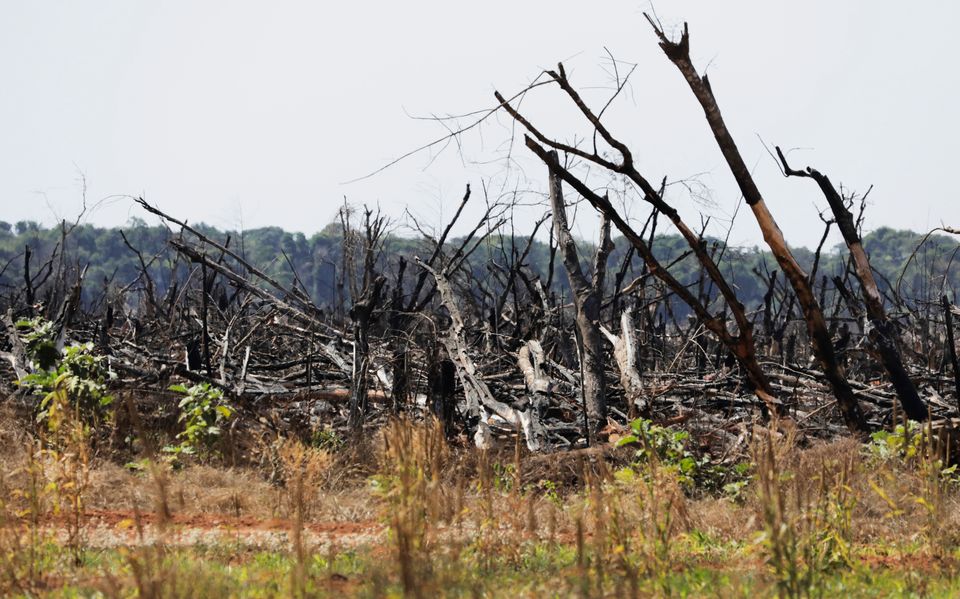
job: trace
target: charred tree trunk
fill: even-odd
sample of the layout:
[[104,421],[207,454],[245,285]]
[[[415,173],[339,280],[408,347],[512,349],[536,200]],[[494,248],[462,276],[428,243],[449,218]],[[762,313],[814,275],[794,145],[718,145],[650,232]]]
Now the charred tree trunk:
[[898,347],[893,323],[888,318],[866,253],[854,222],[853,216],[844,203],[843,199],[827,176],[809,167],[804,171],[797,171],[790,168],[782,151],[777,146],[776,150],[784,168],[785,175],[811,178],[818,184],[832,211],[839,229],[849,250],[860,285],[868,318],[872,326],[870,337],[878,352],[893,385],[905,414],[912,420],[923,421],[928,417],[927,407],[920,397],[903,364],[901,353]]
[[[540,131],[497,92],[495,96],[503,109],[527,129],[526,145],[549,164],[550,160],[540,143],[623,175],[632,181],[642,193],[642,198],[671,221],[683,237],[727,304],[738,329],[738,335],[734,337],[713,317],[708,317],[714,322],[702,321],[710,330],[721,337],[724,344],[730,346],[746,370],[755,391],[766,407],[780,411],[780,404],[772,394],[770,384],[756,362],[752,322],[746,317],[745,310],[699,236],[684,222],[675,208],[664,201],[663,197],[635,167],[631,151],[626,144],[614,137],[601,121],[600,115],[593,112],[569,82],[562,64],[556,70],[546,72],[569,97],[603,140],[621,154],[622,160],[618,163],[600,155],[596,149],[591,152],[550,139]],[[577,190],[618,227],[640,253],[644,250],[648,255],[643,258],[650,266],[652,257],[642,238],[619,216],[606,198],[602,198],[588,190],[583,192],[579,180]],[[568,177],[577,180],[554,159],[559,173],[573,186]],[[691,293],[680,294],[689,305],[701,304]],[[696,316],[702,319],[710,314],[702,305]],[[661,280],[665,271],[658,266]],[[677,291],[671,283],[671,290]]]
[[[711,331],[736,357],[755,393],[769,411],[779,413],[782,409],[782,404],[773,394],[771,385],[756,359],[754,341],[749,327],[742,329],[739,336],[731,335],[722,319],[713,314],[656,259],[645,240],[623,218],[614,208],[606,197],[599,196],[560,164],[556,154],[548,151],[527,135],[525,143],[550,169],[552,174],[557,176],[569,184],[597,210],[610,220],[633,246],[644,261],[650,274],[658,278],[678,297],[691,308],[707,329]],[[737,312],[742,312],[742,305],[738,303]],[[661,323],[660,338],[664,335]]]
[[701,106],[716,141],[744,197],[760,227],[766,242],[784,274],[794,290],[804,315],[813,350],[835,395],[843,420],[850,430],[862,434],[868,430],[864,414],[835,355],[824,317],[807,275],[794,258],[776,221],[767,206],[725,123],[707,77],[701,77],[694,67],[689,54],[689,34],[686,26],[679,42],[670,41],[653,19],[647,16],[660,39],[660,47],[684,77]]
[[407,333],[408,317],[404,314],[403,299],[403,281],[407,263],[405,259],[401,256],[398,267],[397,281],[392,295],[389,322],[389,333],[390,337],[388,345],[390,353],[390,366],[393,374],[391,394],[395,413],[399,413],[407,403],[409,388],[409,383],[407,357]]
[[[579,333],[578,340],[583,372],[581,384],[588,421],[588,427],[596,431],[604,425],[607,411],[604,378],[603,339],[600,329],[600,322],[603,286],[606,268],[606,259],[610,250],[610,220],[604,215],[601,230],[601,239],[596,254],[592,280],[588,280],[582,269],[576,244],[570,232],[562,193],[560,177],[551,170],[549,174],[549,196],[553,217],[555,235],[571,288],[576,312],[575,323]],[[558,160],[556,152],[552,152],[553,159]]]
[[33,284],[30,269],[30,262],[32,254],[30,246],[26,244],[24,254],[24,267],[23,271],[24,279],[24,287],[26,299],[26,305],[29,316],[33,316],[34,312],[35,296]]
[[489,387],[477,370],[475,363],[468,353],[464,321],[449,280],[443,271],[433,269],[418,258],[417,264],[434,277],[441,302],[446,308],[449,315],[450,325],[439,337],[451,362],[454,366],[465,395],[465,413],[469,420],[478,420],[477,429],[474,438],[478,446],[485,447],[489,441],[489,428],[484,417],[488,413],[495,414],[508,423],[517,427],[525,436],[528,449],[535,452],[541,448],[545,434],[539,415],[527,406],[522,410],[502,402],[495,398]]
[[383,276],[378,276],[372,285],[365,290],[360,299],[350,310],[350,316],[353,321],[354,343],[353,366],[349,418],[351,427],[357,429],[362,426],[363,418],[367,410],[367,382],[370,365],[369,336],[370,321],[374,310],[378,304],[385,280]]
[[956,400],[958,403],[958,410],[960,410],[960,362],[958,359],[954,334],[952,315],[952,307],[946,295],[941,299],[943,308],[947,333],[947,339],[949,352],[953,373],[955,386]]
[[456,368],[453,362],[447,358],[441,359],[435,354],[429,368],[428,374],[429,406],[435,417],[443,423],[445,432],[448,436],[453,430],[453,419],[455,411]]
[[211,376],[211,357],[209,344],[210,340],[209,332],[208,319],[209,312],[208,305],[208,277],[205,261],[201,265],[202,280],[201,291],[202,334],[202,346],[204,366],[207,376]]
[[[367,383],[370,366],[369,333],[372,315],[380,302],[383,289],[386,280],[384,276],[376,274],[376,260],[382,244],[386,221],[379,213],[375,215],[370,209],[365,208],[362,291],[357,292],[352,284],[352,297],[360,296],[351,309],[349,315],[354,324],[354,352],[349,423],[354,430],[361,428],[367,409]],[[350,232],[345,208],[341,213],[345,239]]]

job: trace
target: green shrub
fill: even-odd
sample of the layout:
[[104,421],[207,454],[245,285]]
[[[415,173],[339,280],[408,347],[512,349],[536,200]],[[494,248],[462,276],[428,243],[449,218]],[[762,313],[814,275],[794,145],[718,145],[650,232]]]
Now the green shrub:
[[19,320],[15,326],[22,342],[27,356],[31,361],[34,370],[48,370],[54,367],[60,357],[60,353],[56,347],[56,335],[54,329],[54,323],[38,316],[37,318]]
[[108,390],[107,383],[117,377],[110,368],[108,358],[93,354],[93,343],[72,344],[65,347],[62,353],[57,350],[52,323],[39,318],[17,322],[17,328],[34,371],[22,379],[19,384],[30,389],[33,394],[42,398],[36,407],[36,421],[45,422],[62,406],[72,406],[82,421],[96,421],[103,416],[103,411],[115,400]]
[[907,421],[907,423],[897,425],[893,431],[880,430],[871,434],[871,440],[866,447],[866,451],[870,456],[884,460],[893,458],[912,459],[920,456],[924,445],[924,437],[921,424],[914,421]]
[[164,451],[176,457],[181,454],[193,455],[202,450],[210,449],[222,431],[222,425],[234,415],[234,410],[224,400],[222,390],[206,382],[188,387],[181,385],[170,386],[170,390],[184,395],[178,405],[180,412],[179,420],[184,426],[183,430],[177,434],[178,444],[165,447]]
[[[699,456],[689,449],[690,437],[688,432],[658,425],[647,419],[639,418],[630,423],[631,433],[621,438],[616,446],[637,445],[635,460],[637,464],[655,460],[663,467],[674,472],[679,482],[686,492],[700,491],[713,494],[722,494],[738,500],[749,481],[750,464],[744,462],[730,465],[711,461],[708,456]],[[626,477],[633,473],[624,473]]]

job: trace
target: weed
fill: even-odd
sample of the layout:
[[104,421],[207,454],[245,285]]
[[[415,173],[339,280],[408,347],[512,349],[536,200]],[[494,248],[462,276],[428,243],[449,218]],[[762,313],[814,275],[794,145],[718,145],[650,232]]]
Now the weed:
[[749,481],[750,464],[743,462],[733,464],[715,463],[707,456],[696,455],[690,448],[690,437],[688,432],[658,425],[647,419],[639,418],[630,423],[631,433],[618,440],[617,446],[637,446],[634,467],[656,458],[660,468],[671,470],[687,494],[692,495],[698,492],[710,494],[722,494],[738,500]]
[[453,515],[450,501],[441,484],[441,476],[449,457],[449,450],[445,437],[442,423],[436,420],[420,425],[415,425],[403,420],[396,420],[388,424],[383,433],[384,449],[382,474],[375,479],[377,493],[384,499],[387,509],[386,517],[395,548],[403,591],[409,596],[422,597],[429,586],[433,568],[431,556],[433,541],[430,534],[431,525],[443,521],[449,522]]
[[[73,407],[84,421],[96,424],[104,418],[104,410],[113,403],[114,399],[107,389],[107,382],[117,377],[110,369],[106,357],[94,355],[92,343],[68,345],[61,356],[58,355],[50,365],[50,369],[39,369],[21,379],[20,384],[28,388],[41,399],[36,408],[36,421],[41,422],[58,418],[57,410]],[[50,356],[45,356],[42,362],[37,362],[37,366],[47,362]]]
[[[871,487],[888,507],[888,517],[899,517],[906,513],[907,506],[918,506],[922,514],[922,536],[931,554],[942,558],[950,555],[957,544],[958,537],[948,520],[949,510],[946,496],[960,485],[960,477],[957,473],[957,464],[947,465],[950,443],[945,443],[934,433],[930,424],[923,425],[910,421],[896,426],[892,432],[880,431],[874,433],[866,451],[869,458],[887,469],[879,471],[871,480]],[[905,486],[906,505],[886,489],[891,486],[902,486],[900,478],[906,478],[914,484]]]
[[867,455],[880,460],[886,460],[897,458],[910,460],[919,456],[923,450],[924,438],[922,431],[922,425],[914,421],[909,420],[904,423],[896,425],[893,431],[880,430],[872,433],[870,437],[870,442],[864,447]]
[[335,452],[341,449],[345,444],[345,439],[335,430],[329,426],[314,429],[311,434],[310,445],[316,448],[330,452]]
[[209,450],[221,434],[223,425],[233,416],[233,410],[224,400],[222,391],[206,382],[189,387],[178,385],[171,386],[169,390],[184,394],[178,405],[180,412],[179,420],[185,427],[176,437],[180,442],[176,445],[164,447],[163,451],[175,457],[182,455],[194,455],[203,450]]
[[278,449],[284,485],[289,495],[290,503],[287,512],[301,519],[310,517],[314,504],[313,499],[317,490],[333,463],[333,457],[328,451],[303,444],[295,438],[286,438],[278,441],[279,445]]
[[789,428],[784,435],[772,429],[763,432],[754,444],[753,453],[757,469],[757,489],[764,529],[757,541],[763,549],[779,595],[783,597],[808,597],[822,594],[827,575],[839,568],[848,568],[852,565],[851,548],[851,518],[857,499],[849,483],[856,466],[851,457],[838,462],[826,459],[817,464],[818,470],[813,481],[805,480],[782,467],[795,452],[793,430]]

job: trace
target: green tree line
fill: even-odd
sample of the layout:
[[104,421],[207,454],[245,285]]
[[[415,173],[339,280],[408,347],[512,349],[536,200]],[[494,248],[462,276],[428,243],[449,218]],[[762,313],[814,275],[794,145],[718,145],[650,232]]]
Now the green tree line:
[[[53,256],[54,262],[75,272],[86,266],[85,301],[110,289],[120,289],[139,278],[141,261],[131,247],[139,251],[147,265],[159,293],[163,293],[176,279],[185,277],[190,268],[181,261],[176,269],[176,254],[167,242],[179,232],[134,218],[124,227],[103,227],[87,224],[77,225],[64,237],[62,226],[46,227],[25,220],[14,224],[0,221],[0,294],[9,297],[24,286],[24,250],[31,249],[31,276],[42,281],[43,268]],[[333,306],[338,300],[338,277],[343,279],[344,247],[348,247],[340,223],[333,223],[313,235],[267,227],[232,232],[204,225],[195,225],[204,234],[229,247],[288,286],[301,285],[319,306]],[[898,287],[903,299],[911,303],[936,300],[945,292],[952,297],[960,286],[960,270],[954,264],[960,246],[955,238],[943,235],[925,235],[910,231],[880,228],[864,236],[864,243],[883,289],[891,298]],[[708,238],[705,242],[716,252],[723,272],[733,284],[742,302],[751,310],[762,305],[770,274],[777,266],[769,253],[758,247],[723,247],[721,241]],[[690,250],[680,235],[658,235],[653,242],[654,254],[683,282],[696,286],[699,279],[699,265],[691,256],[683,257]],[[491,237],[471,256],[469,267],[478,281],[490,280],[488,273],[492,261],[501,264],[512,248],[521,253],[528,240]],[[379,266],[389,278],[396,272],[396,261],[402,256],[411,261],[414,255],[426,256],[432,249],[426,241],[396,235],[386,238]],[[822,249],[816,279],[844,277],[848,256],[843,246]],[[545,279],[550,263],[550,249],[546,240],[535,240],[525,262],[530,269]],[[616,248],[610,255],[610,272],[619,272],[629,245],[621,238],[614,239]],[[795,255],[808,273],[812,270],[816,252],[807,248],[795,248]],[[634,257],[625,272],[624,285],[642,274],[642,263]],[[554,261],[554,282],[559,292],[567,285],[559,258]],[[581,255],[590,256],[589,246]]]

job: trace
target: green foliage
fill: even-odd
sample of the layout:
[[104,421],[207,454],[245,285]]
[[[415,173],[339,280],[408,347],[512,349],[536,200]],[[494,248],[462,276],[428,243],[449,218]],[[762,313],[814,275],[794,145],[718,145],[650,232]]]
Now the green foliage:
[[801,597],[824,596],[824,589],[831,576],[840,571],[849,570],[853,564],[852,541],[852,514],[858,498],[850,484],[856,468],[855,461],[848,459],[839,461],[825,460],[821,463],[820,474],[814,479],[817,484],[814,490],[805,488],[809,481],[801,480],[781,467],[786,450],[793,441],[774,441],[769,436],[754,447],[754,460],[757,466],[757,491],[764,528],[756,542],[765,555],[767,564],[780,597]]
[[30,319],[24,319],[15,323],[18,335],[23,343],[27,358],[30,359],[35,369],[47,370],[53,368],[59,359],[60,354],[56,347],[56,338],[53,322],[38,317]]
[[492,466],[492,474],[493,486],[496,491],[500,493],[508,493],[513,490],[517,479],[517,470],[515,464],[509,463],[504,464],[496,461]]
[[59,410],[70,405],[83,421],[95,421],[102,417],[104,410],[115,400],[108,391],[107,382],[116,378],[105,356],[94,355],[92,343],[72,344],[64,348],[62,355],[57,351],[52,323],[39,318],[19,321],[16,325],[28,357],[35,371],[23,378],[19,384],[30,389],[32,394],[42,398],[37,405],[36,420],[55,426],[55,419],[50,419]]
[[222,425],[234,416],[234,410],[223,400],[223,391],[207,383],[201,383],[190,387],[179,385],[170,386],[170,390],[184,395],[177,406],[180,410],[179,422],[183,423],[184,427],[177,437],[179,444],[165,447],[164,451],[176,457],[182,454],[192,455],[211,447],[222,431]]
[[[283,250],[297,266],[299,276],[310,296],[320,305],[334,301],[336,264],[342,264],[344,246],[339,222],[333,222],[312,236],[288,232],[274,226],[242,231],[225,231],[201,224],[195,226],[204,234],[221,241],[229,237],[241,239],[240,252],[249,260],[286,285],[293,285],[293,275],[285,261],[275,259]],[[909,259],[909,265],[902,280],[902,289],[908,302],[923,298],[931,289],[960,288],[960,269],[951,268],[951,258],[957,247],[956,240],[946,236],[933,235],[915,252],[922,236],[912,232],[881,228],[865,236],[864,243],[878,276],[881,291],[887,291],[888,281],[896,282]],[[71,264],[88,265],[87,281],[112,280],[114,285],[123,286],[140,276],[137,258],[124,244],[118,229],[81,225],[71,232],[61,249]],[[775,261],[769,253],[755,247],[728,247],[721,268],[737,290],[740,301],[748,306],[762,305],[766,284],[752,272],[777,269]],[[160,255],[162,259],[152,262],[148,270],[159,294],[164,293],[172,283],[187,276],[187,271],[175,269],[166,243],[171,233],[163,226],[147,226],[142,220],[133,219],[122,229],[133,246],[147,255]],[[21,222],[15,226],[15,234],[0,232],[0,261],[12,260],[29,244],[38,264],[48,259],[61,240],[60,228],[45,229],[34,223]],[[652,248],[655,255],[681,283],[690,284],[700,277],[700,267],[693,255],[678,259],[690,249],[680,235],[663,235],[655,238]],[[391,236],[386,240],[383,261],[392,263],[401,255],[411,256],[424,248],[422,240]],[[846,248],[824,248],[818,272],[827,276],[842,274],[847,256]],[[549,250],[547,244],[537,240],[530,249],[527,262],[535,272],[544,276],[549,266]],[[485,260],[496,252],[493,239],[486,242],[467,265],[479,277],[485,277]],[[629,244],[622,238],[617,238],[610,259],[613,264],[622,260]],[[813,251],[803,248],[794,248],[797,259],[804,269],[812,267]],[[14,268],[0,275],[0,284],[15,286],[20,284]],[[556,284],[565,285],[561,262],[554,263]],[[85,301],[103,291],[89,284],[84,290]],[[526,239],[503,239],[505,245],[525,245]],[[686,314],[685,308],[676,306],[678,318]],[[589,244],[584,244],[584,255],[590,255]],[[720,244],[720,240],[708,239],[709,245]]]
[[[645,463],[652,459],[675,474],[682,487],[688,492],[696,490],[713,494],[720,493],[737,500],[749,482],[750,464],[744,463],[730,465],[715,463],[705,456],[698,456],[689,449],[690,436],[688,432],[658,425],[647,419],[639,418],[630,423],[631,433],[620,439],[617,446],[637,445],[635,457],[637,463]],[[625,477],[632,477],[635,473],[630,469],[616,474]]]
[[[738,502],[742,500],[744,492],[751,480],[750,472],[752,468],[750,464],[746,462],[740,462],[721,473],[721,476],[727,475],[728,482],[724,482],[721,487],[722,493],[726,496]],[[711,465],[711,468],[722,468],[719,466],[715,465]]]
[[897,425],[892,432],[884,430],[877,431],[871,434],[871,441],[866,446],[866,451],[870,456],[884,460],[895,458],[910,459],[918,457],[923,448],[923,442],[922,426],[914,421],[907,421],[907,425],[901,424]]
[[335,430],[329,426],[315,429],[311,434],[310,445],[315,448],[325,450],[330,452],[334,452],[340,449],[344,446],[345,442],[344,438]]
[[911,463],[917,463],[927,469],[936,469],[943,480],[960,483],[957,473],[957,464],[947,465],[937,448],[937,443],[931,438],[930,431],[923,425],[914,421],[907,421],[906,425],[900,424],[895,427],[893,431],[880,430],[871,434],[871,440],[865,447],[865,452],[869,457],[883,461],[896,459]]
[[544,498],[558,508],[563,508],[563,500],[559,493],[559,484],[548,479],[542,479],[538,481],[537,487],[542,491]]
[[696,461],[692,454],[687,450],[687,442],[690,436],[687,432],[657,425],[648,419],[638,418],[630,423],[631,433],[619,440],[617,445],[640,444],[636,456],[638,460],[647,460],[653,456],[668,465],[677,465],[682,473],[691,473],[695,467]]

